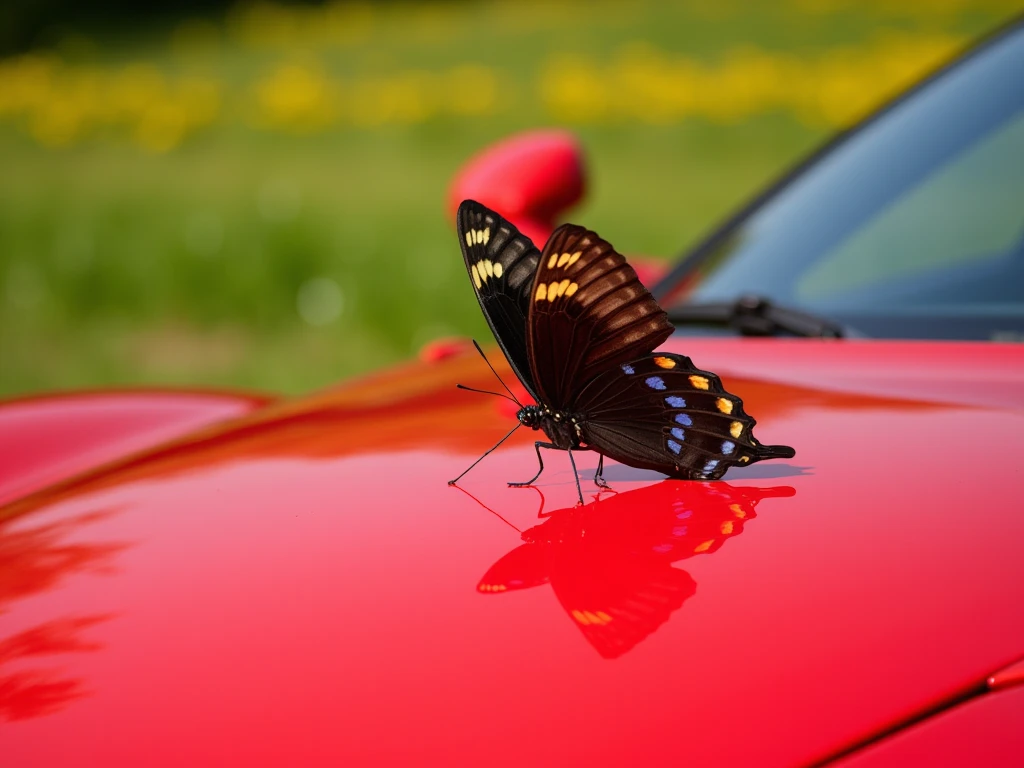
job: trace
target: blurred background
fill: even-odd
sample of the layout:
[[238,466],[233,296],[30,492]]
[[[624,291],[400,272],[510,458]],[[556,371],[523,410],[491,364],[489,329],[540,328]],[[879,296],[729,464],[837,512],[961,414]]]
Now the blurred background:
[[563,125],[578,134],[588,156],[591,189],[571,218],[595,229],[626,253],[673,260],[719,219],[800,157],[982,34],[1021,11],[1021,1],[995,0],[822,0],[646,2],[331,2],[319,4],[155,2],[143,12],[125,3],[58,0],[6,0],[0,17],[0,396],[70,388],[149,384],[227,386],[297,393],[412,356],[429,339],[462,334],[490,337],[470,288],[445,202],[446,187],[463,162],[493,141],[526,128]]

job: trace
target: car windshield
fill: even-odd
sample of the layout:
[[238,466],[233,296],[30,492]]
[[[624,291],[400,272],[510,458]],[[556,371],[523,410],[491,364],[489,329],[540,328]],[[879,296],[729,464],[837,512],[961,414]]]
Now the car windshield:
[[[695,250],[655,291],[666,307],[715,305],[749,294],[835,321],[850,333],[877,337],[1024,340],[1024,79],[1024,27],[1018,26],[877,116]],[[699,311],[683,322],[700,325]]]

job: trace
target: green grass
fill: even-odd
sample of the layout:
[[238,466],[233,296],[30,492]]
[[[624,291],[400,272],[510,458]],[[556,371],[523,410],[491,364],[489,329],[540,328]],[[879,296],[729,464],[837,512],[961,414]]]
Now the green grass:
[[[711,17],[690,3],[671,7],[664,18],[654,5],[638,11],[576,16],[571,36],[557,13],[489,35],[503,5],[445,5],[434,38],[397,10],[379,13],[369,38],[326,51],[252,49],[223,37],[205,70],[238,87],[278,61],[311,56],[352,77],[416,67],[436,69],[473,61],[500,70],[512,107],[465,119],[443,114],[415,124],[360,128],[342,124],[307,134],[257,128],[232,118],[233,103],[226,101],[223,118],[162,155],[144,152],[115,130],[103,131],[62,148],[41,147],[13,120],[0,126],[0,394],[114,385],[157,384],[232,386],[298,393],[410,356],[427,340],[452,333],[487,337],[444,206],[447,184],[460,165],[477,150],[514,131],[553,123],[530,91],[542,58],[562,47],[594,53],[642,38],[663,49],[711,58],[740,43],[778,51],[816,51],[861,43],[882,28],[972,35],[992,25],[1002,11],[886,16],[842,6],[833,14],[801,15],[788,6]],[[573,125],[588,153],[591,183],[588,197],[571,218],[593,227],[627,253],[673,258],[718,220],[831,132],[786,113],[766,113],[730,125],[697,118],[656,126],[625,119]],[[71,55],[105,64],[142,59],[177,68],[166,30],[148,30],[148,44],[115,40]],[[342,291],[338,320],[321,327],[305,323],[296,308],[300,287],[318,276],[333,279]]]

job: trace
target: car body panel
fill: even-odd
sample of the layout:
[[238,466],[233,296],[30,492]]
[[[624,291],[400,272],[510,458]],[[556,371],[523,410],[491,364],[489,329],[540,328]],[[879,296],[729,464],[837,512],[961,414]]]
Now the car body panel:
[[257,395],[194,391],[125,390],[121,391],[73,393],[17,399],[0,404],[0,505],[106,462],[194,431],[204,426],[242,415],[266,404],[272,398]]
[[[662,349],[689,354],[699,366],[717,371],[758,420],[758,439],[794,445],[796,459],[731,470],[723,483],[664,481],[656,474],[611,464],[605,474],[615,491],[574,511],[575,487],[564,455],[550,454],[537,489],[510,489],[504,482],[529,478],[536,466],[531,434],[521,430],[452,488],[445,484],[512,428],[515,406],[504,399],[457,391],[453,385],[496,386],[482,361],[471,352],[410,364],[297,400],[274,402],[245,416],[70,478],[0,508],[0,612],[0,747],[12,765],[313,764],[439,760],[473,764],[660,763],[791,765],[825,759],[983,688],[987,677],[1024,655],[1024,582],[1019,578],[1024,488],[1019,456],[1024,425],[1024,346],[990,344],[874,343],[673,337]],[[621,607],[659,589],[667,596],[662,611],[648,620]],[[581,478],[594,471],[595,455],[578,455]],[[630,647],[605,654],[610,629]]]
[[884,740],[837,764],[843,768],[900,768],[904,766],[927,766],[937,768],[981,765],[991,768],[1018,768],[1024,761],[1024,686],[972,700]]

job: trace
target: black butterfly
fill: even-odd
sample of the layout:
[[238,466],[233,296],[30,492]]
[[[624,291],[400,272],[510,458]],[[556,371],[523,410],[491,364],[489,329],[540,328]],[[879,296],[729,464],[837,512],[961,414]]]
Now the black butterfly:
[[522,486],[532,484],[543,471],[540,447],[567,450],[575,473],[572,450],[592,450],[601,454],[594,480],[601,487],[604,455],[628,465],[655,470],[680,479],[718,480],[730,466],[796,455],[790,446],[763,446],[751,435],[755,420],[744,413],[741,400],[725,391],[717,375],[697,369],[687,356],[651,352],[671,335],[674,326],[622,256],[594,232],[568,223],[553,232],[542,253],[508,221],[476,201],[466,200],[458,207],[457,228],[464,259],[483,313],[511,366],[537,404],[519,408],[519,425],[543,430],[551,442],[536,441],[539,472]]

